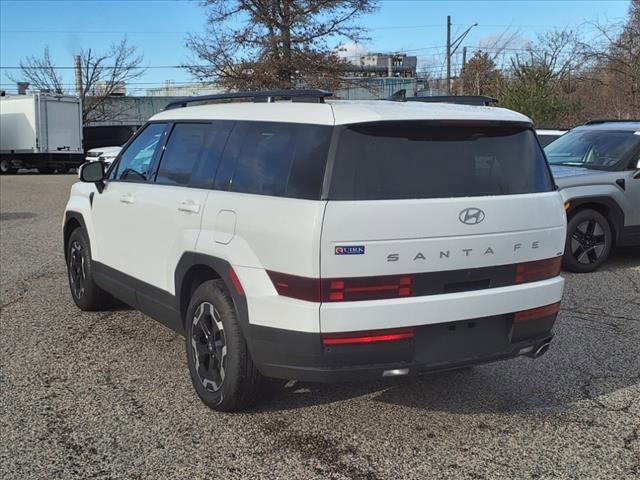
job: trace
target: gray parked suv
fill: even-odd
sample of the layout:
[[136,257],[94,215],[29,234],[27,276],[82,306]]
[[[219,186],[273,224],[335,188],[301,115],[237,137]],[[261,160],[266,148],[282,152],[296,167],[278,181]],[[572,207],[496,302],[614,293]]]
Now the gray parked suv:
[[640,245],[640,121],[594,121],[573,129],[547,146],[545,151],[556,182],[563,196],[568,218],[567,239],[563,261],[565,269],[576,272],[591,272],[604,263],[614,245]]

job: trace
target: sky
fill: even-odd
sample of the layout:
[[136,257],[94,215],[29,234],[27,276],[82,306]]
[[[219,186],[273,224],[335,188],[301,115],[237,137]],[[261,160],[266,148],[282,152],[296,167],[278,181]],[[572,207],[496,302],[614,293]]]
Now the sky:
[[[169,67],[188,63],[194,59],[184,43],[187,34],[204,32],[207,11],[195,0],[0,0],[0,88],[11,92],[15,87],[6,76],[7,72],[19,73],[11,68],[17,66],[20,59],[30,55],[40,55],[47,44],[57,67],[72,67],[74,55],[83,47],[105,52],[111,44],[125,37],[144,55],[144,65],[149,67],[144,76],[128,87],[129,94],[142,94],[148,88],[160,86],[164,81],[189,82],[193,78],[183,69]],[[519,47],[535,39],[537,35],[556,28],[583,29],[586,38],[596,35],[588,22],[599,21],[610,22],[623,19],[627,12],[630,0],[563,0],[531,1],[525,0],[471,1],[383,0],[377,12],[361,17],[361,24],[369,28],[370,41],[358,46],[348,45],[347,53],[404,51],[419,58],[419,65],[437,74],[442,65],[446,40],[446,16],[452,15],[453,39],[474,23],[478,23],[462,44],[474,49],[501,34],[515,34],[514,46]],[[73,84],[73,70],[62,70],[65,83]]]

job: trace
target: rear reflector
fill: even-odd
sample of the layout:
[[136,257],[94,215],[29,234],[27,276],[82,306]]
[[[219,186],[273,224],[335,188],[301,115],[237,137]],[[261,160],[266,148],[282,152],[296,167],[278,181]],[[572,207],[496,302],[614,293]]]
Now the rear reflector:
[[513,319],[514,324],[517,324],[526,322],[555,315],[559,312],[560,306],[560,302],[545,306],[527,310],[516,312]]
[[554,258],[529,262],[516,264],[515,283],[519,284],[544,280],[558,276],[560,272],[562,257],[554,257]]
[[322,343],[326,346],[337,345],[360,344],[364,344],[380,342],[387,342],[411,339],[415,336],[415,329],[411,327],[409,328],[403,328],[380,330],[373,331],[351,332],[329,333],[322,334]]
[[229,271],[229,275],[232,283],[236,291],[240,296],[244,296],[244,291],[242,286],[236,273],[232,267],[230,267]]

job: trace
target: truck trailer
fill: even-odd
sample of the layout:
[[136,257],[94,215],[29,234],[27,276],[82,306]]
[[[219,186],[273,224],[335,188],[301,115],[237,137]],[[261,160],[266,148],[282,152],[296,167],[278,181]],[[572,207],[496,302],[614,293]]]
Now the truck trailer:
[[36,168],[42,173],[65,172],[82,164],[84,160],[82,130],[82,111],[80,99],[72,96],[55,95],[39,92],[28,95],[0,96],[0,174],[14,173],[20,168]]

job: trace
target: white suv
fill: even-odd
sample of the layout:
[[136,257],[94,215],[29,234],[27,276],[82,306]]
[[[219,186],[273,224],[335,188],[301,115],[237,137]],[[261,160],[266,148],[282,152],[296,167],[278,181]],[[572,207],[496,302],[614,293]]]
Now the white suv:
[[[258,395],[267,378],[315,381],[337,381],[410,375],[524,355],[536,357],[547,351],[565,282],[558,274],[565,243],[566,216],[529,118],[498,108],[429,103],[326,101],[327,91],[301,90],[222,95],[184,100],[156,115],[134,135],[106,174],[100,161],[83,165],[67,206],[63,231],[73,301],[83,310],[101,310],[114,296],[186,336],[186,352],[193,385],[201,399],[212,408],[227,411],[240,409]],[[217,99],[244,98],[245,102],[210,104]]]

